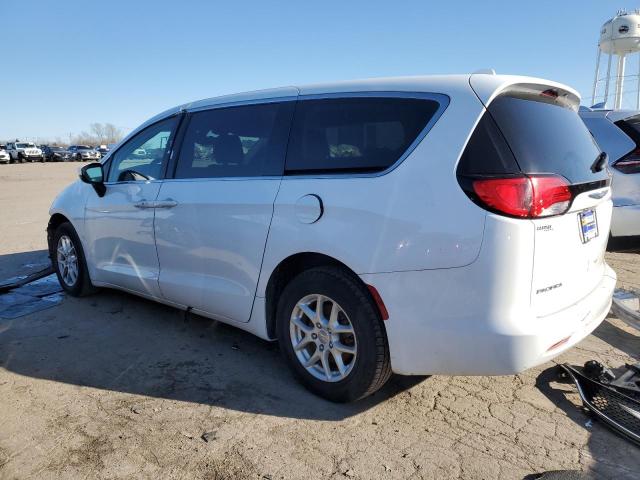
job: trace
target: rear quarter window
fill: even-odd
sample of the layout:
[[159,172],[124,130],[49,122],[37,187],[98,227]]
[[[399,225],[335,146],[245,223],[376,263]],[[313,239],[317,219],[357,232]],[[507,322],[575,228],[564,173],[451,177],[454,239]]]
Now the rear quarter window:
[[385,98],[358,97],[306,100],[300,100],[296,107],[286,160],[286,174],[322,173],[362,173],[383,171],[398,161],[417,138],[440,108],[440,102],[433,100],[409,98]]

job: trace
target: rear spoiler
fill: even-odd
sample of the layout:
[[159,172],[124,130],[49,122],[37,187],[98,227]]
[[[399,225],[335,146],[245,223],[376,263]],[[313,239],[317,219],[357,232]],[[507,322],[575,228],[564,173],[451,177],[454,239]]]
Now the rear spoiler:
[[470,75],[469,84],[486,108],[496,96],[506,95],[554,104],[577,111],[580,105],[580,94],[570,87],[556,82],[537,78],[505,75],[491,75],[479,73]]

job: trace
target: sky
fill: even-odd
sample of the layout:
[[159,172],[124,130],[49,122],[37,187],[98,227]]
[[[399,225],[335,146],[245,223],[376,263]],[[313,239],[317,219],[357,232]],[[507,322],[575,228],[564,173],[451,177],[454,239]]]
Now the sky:
[[494,68],[498,73],[523,74],[556,80],[575,87],[589,104],[594,75],[598,36],[601,25],[621,7],[630,11],[640,7],[640,2],[591,0],[518,2],[512,1],[359,1],[353,0],[293,1],[99,0],[0,0],[0,135],[0,139],[64,139],[88,129],[92,122],[111,122],[127,132],[158,112],[185,102],[230,93],[281,86],[370,77],[472,72],[484,68]]

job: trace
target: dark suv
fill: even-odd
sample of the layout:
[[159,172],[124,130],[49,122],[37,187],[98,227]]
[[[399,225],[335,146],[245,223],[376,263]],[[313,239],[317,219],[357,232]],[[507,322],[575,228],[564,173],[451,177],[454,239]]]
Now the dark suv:
[[69,161],[71,157],[68,151],[64,147],[56,146],[43,145],[41,147],[43,154],[44,161],[55,162],[65,161]]

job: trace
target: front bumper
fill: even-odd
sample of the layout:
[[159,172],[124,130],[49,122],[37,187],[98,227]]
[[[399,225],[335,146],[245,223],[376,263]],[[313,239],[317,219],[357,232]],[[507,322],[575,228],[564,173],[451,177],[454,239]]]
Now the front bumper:
[[442,374],[453,375],[502,375],[515,374],[549,360],[575,345],[594,330],[605,318],[610,308],[617,274],[607,265],[602,280],[592,292],[568,308],[544,317],[536,317],[532,310],[517,304],[510,304],[508,293],[489,301],[476,302],[480,298],[486,299],[483,285],[469,285],[467,268],[372,274],[361,275],[363,280],[378,290],[390,314],[390,319],[384,322],[389,344],[392,368],[395,373],[406,375]]

